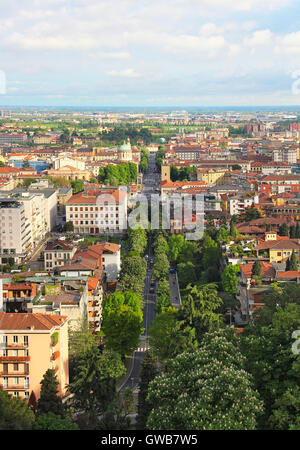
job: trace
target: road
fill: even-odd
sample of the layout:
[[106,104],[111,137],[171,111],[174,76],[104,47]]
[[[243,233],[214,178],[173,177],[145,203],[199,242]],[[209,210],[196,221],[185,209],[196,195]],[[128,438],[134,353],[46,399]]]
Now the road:
[[[148,248],[147,253],[148,257],[147,270],[147,274],[145,279],[143,316],[145,332],[141,337],[139,346],[133,354],[131,358],[131,364],[126,378],[119,387],[119,389],[131,388],[134,392],[138,389],[139,379],[141,369],[141,365],[145,352],[149,347],[148,340],[148,331],[151,324],[155,317],[154,307],[156,298],[156,293],[150,293],[150,283],[152,276],[152,271],[150,261],[153,256],[151,237],[148,241]],[[155,155],[150,153],[149,160],[149,167],[143,178],[143,192],[147,197],[154,193],[156,189],[159,189],[160,179],[160,174],[154,172],[155,167]],[[153,290],[156,291],[156,285]]]

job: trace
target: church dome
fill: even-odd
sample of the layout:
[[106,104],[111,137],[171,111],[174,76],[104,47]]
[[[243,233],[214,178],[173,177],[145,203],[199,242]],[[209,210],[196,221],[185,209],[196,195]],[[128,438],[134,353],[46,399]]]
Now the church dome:
[[131,151],[131,146],[130,141],[128,138],[127,142],[126,144],[124,140],[124,143],[117,149],[120,151]]

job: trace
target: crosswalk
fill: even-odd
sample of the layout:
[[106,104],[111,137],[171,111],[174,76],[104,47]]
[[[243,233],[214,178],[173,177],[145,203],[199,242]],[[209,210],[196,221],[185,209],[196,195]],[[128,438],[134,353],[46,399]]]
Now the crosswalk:
[[139,347],[134,351],[137,352],[144,352],[150,349],[150,346],[149,345],[145,345],[147,346]]

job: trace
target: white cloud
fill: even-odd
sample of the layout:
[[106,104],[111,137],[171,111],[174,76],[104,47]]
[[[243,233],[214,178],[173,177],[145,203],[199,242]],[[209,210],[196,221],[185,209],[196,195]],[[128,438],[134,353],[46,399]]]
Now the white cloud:
[[138,78],[142,76],[142,75],[131,68],[127,69],[121,70],[120,71],[114,70],[108,71],[107,74],[114,77],[118,77],[133,78]]
[[273,33],[268,29],[264,30],[260,30],[253,32],[251,36],[244,39],[244,44],[248,47],[254,47],[268,45],[272,43]]
[[93,53],[89,54],[90,59],[91,58],[98,59],[102,60],[100,59],[127,59],[130,57],[130,53],[128,52],[96,52],[98,53]]

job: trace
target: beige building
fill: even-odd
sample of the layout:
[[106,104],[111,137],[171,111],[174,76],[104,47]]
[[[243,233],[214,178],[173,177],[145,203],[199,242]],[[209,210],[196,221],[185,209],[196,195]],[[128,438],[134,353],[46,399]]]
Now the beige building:
[[0,312],[0,338],[1,348],[0,353],[0,380],[1,388],[13,396],[22,398],[28,400],[30,404],[34,404],[40,396],[41,381],[45,372],[49,369],[54,369],[59,383],[58,387],[59,395],[64,397],[66,394],[69,377],[68,336],[68,318],[58,315],[19,313],[8,313]]
[[67,179],[68,180],[82,180],[89,181],[91,177],[95,176],[87,170],[84,170],[78,169],[72,166],[67,165],[59,169],[52,169],[45,171],[42,172],[42,173],[55,178],[56,177],[62,177]]
[[60,240],[56,240],[53,242],[48,242],[45,248],[44,253],[44,266],[46,270],[51,270],[57,267],[62,266],[72,259],[75,253],[77,248],[68,242]]

